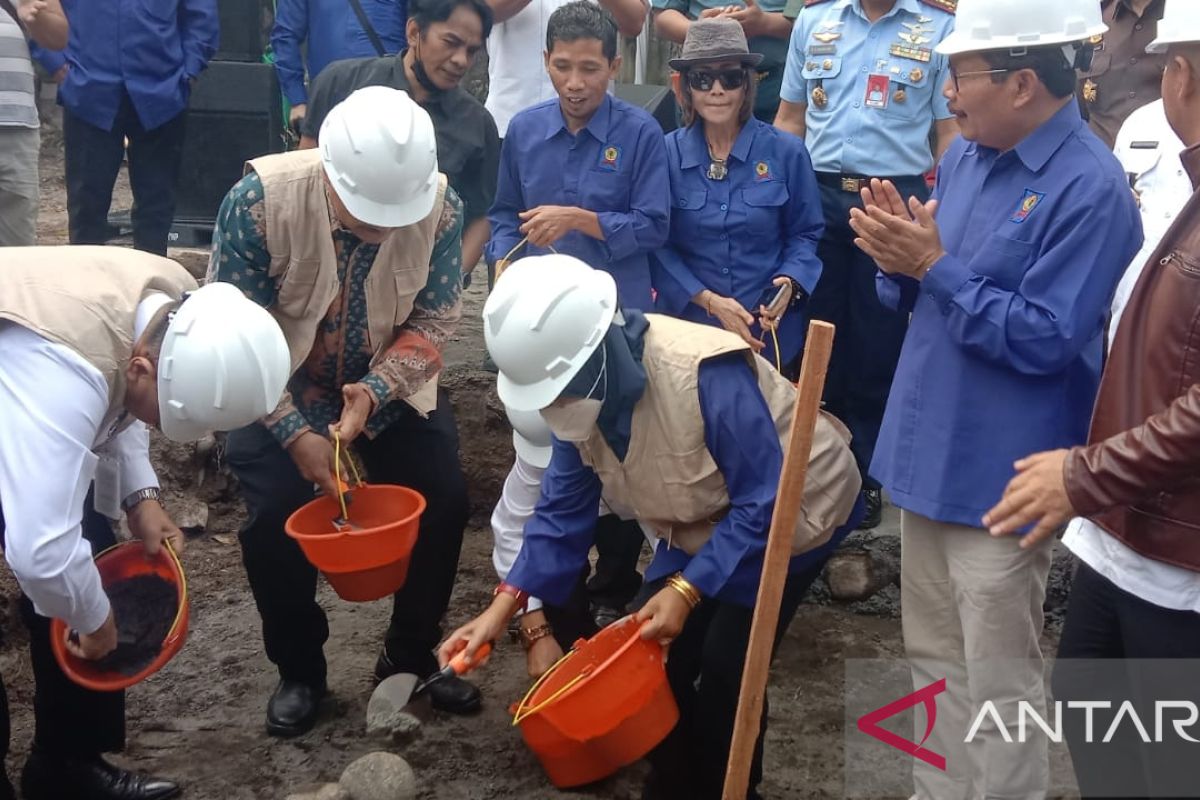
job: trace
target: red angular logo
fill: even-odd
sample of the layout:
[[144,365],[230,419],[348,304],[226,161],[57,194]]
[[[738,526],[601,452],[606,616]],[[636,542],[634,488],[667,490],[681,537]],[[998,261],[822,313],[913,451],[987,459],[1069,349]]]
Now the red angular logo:
[[[944,756],[927,749],[923,746],[933,731],[937,715],[936,696],[946,690],[946,678],[938,681],[864,715],[857,720],[857,726],[859,730],[913,757],[925,762],[942,771],[946,771],[946,760]],[[879,726],[880,722],[912,707],[923,703],[927,723],[924,735],[919,743],[908,740]]]

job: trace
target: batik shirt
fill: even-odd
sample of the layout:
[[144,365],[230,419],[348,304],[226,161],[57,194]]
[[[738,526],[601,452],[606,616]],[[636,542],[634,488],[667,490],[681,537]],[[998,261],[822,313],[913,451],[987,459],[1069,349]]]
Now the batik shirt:
[[[278,408],[263,421],[284,447],[309,430],[323,433],[342,415],[342,386],[359,381],[368,387],[376,399],[376,409],[369,419],[364,432],[372,438],[410,409],[402,401],[442,370],[441,350],[455,329],[460,316],[462,203],[449,186],[436,232],[427,283],[414,300],[412,312],[374,364],[368,333],[366,281],[380,246],[366,243],[340,226],[330,207],[330,221],[336,258],[339,290],[320,323],[311,351],[291,379]],[[220,280],[237,286],[253,301],[267,308],[276,301],[277,279],[269,275],[271,256],[267,249],[262,183],[257,174],[251,172],[239,181],[227,195],[218,214],[208,280]]]

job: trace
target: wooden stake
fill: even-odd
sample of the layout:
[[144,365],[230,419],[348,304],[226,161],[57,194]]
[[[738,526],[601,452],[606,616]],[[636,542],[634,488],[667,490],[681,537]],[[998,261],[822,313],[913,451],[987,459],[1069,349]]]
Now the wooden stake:
[[809,324],[788,447],[784,457],[750,632],[723,792],[723,800],[744,800],[749,780],[751,761],[760,726],[772,648],[775,636],[794,532],[799,517],[811,448],[830,357],[835,329],[833,325],[818,320]]

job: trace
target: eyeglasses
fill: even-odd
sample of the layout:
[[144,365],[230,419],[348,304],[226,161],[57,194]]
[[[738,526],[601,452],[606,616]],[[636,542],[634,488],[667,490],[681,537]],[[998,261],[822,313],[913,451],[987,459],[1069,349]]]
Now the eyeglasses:
[[741,88],[746,82],[747,74],[745,69],[729,69],[716,72],[706,70],[694,69],[686,72],[686,79],[689,87],[695,91],[710,91],[717,80],[719,80],[723,88],[728,91]]
[[960,73],[951,66],[949,70],[954,86],[956,92],[960,91],[959,82],[961,78],[974,76],[1004,74],[1015,70],[1010,69],[998,69],[971,71]]

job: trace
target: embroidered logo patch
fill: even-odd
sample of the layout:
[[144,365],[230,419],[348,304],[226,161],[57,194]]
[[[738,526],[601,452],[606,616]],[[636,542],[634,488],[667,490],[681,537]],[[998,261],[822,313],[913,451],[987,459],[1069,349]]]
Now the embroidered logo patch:
[[770,166],[768,162],[764,160],[762,161],[758,161],[755,165],[755,181],[766,181],[771,179],[772,177]]
[[620,148],[614,145],[606,145],[601,152],[601,157],[600,168],[615,171],[619,168],[621,153]]
[[1017,210],[1010,219],[1010,222],[1018,224],[1024,223],[1044,197],[1045,193],[1035,191],[1027,188],[1023,197]]

